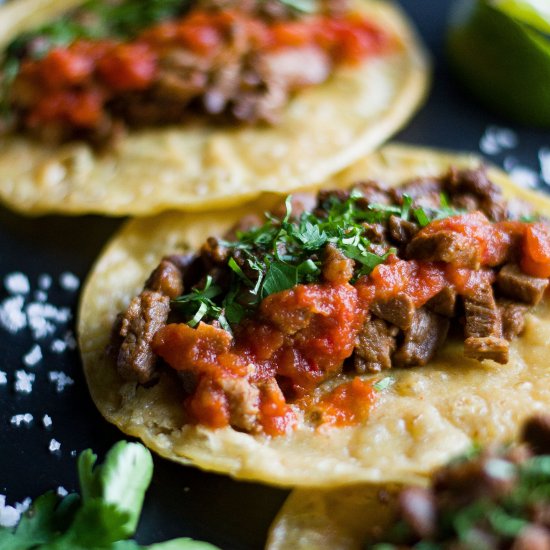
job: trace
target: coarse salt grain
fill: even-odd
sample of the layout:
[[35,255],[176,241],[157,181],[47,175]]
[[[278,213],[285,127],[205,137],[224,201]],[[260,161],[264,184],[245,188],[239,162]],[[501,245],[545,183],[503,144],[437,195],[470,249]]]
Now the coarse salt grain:
[[60,371],[52,371],[48,373],[48,380],[56,385],[56,392],[61,393],[68,386],[74,384],[74,380],[70,377],[64,373]]
[[13,272],[13,273],[6,275],[4,279],[4,285],[7,291],[12,294],[28,294],[30,290],[30,285],[28,277],[24,274],[20,272]]
[[79,288],[80,284],[80,280],[77,276],[70,272],[64,272],[60,275],[59,282],[61,288],[67,291],[75,291]]
[[64,336],[63,339],[68,349],[72,350],[76,349],[77,345],[77,342],[75,337],[72,331],[67,331]]
[[15,371],[16,380],[14,386],[16,393],[24,393],[28,394],[32,392],[32,385],[35,380],[35,373],[28,373],[22,370]]
[[51,287],[52,281],[52,277],[48,274],[41,274],[38,278],[38,284],[39,288],[43,290],[47,290]]
[[42,419],[42,423],[45,428],[49,428],[52,426],[53,422],[51,417],[47,414],[45,414]]
[[33,420],[33,415],[29,413],[24,413],[26,414],[18,414],[11,417],[10,422],[11,424],[17,426],[15,427],[20,427],[22,423],[23,424],[29,425]]
[[62,486],[58,486],[56,490],[57,495],[63,498],[69,494],[67,490]]
[[32,502],[31,498],[27,497],[20,503],[15,503],[14,508],[21,514],[25,513],[29,508]]
[[35,365],[42,360],[43,357],[41,347],[36,343],[27,354],[23,358],[23,363],[27,366],[31,367]]
[[27,305],[26,310],[29,326],[33,334],[34,338],[39,339],[52,335],[55,331],[55,323],[59,324],[68,322],[71,318],[71,313],[69,308],[57,308],[51,304],[45,303],[34,302]]
[[7,383],[7,376],[6,372],[2,371],[0,371],[0,385],[6,385]]
[[49,446],[48,448],[51,453],[55,453],[59,451],[61,447],[61,443],[55,439],[52,438],[50,441]]
[[48,298],[48,296],[46,292],[42,290],[36,290],[33,295],[35,300],[39,302],[46,302]]
[[6,505],[6,499],[5,495],[0,495],[0,526],[9,528],[15,526],[19,521],[21,514],[15,507],[10,506]]
[[56,339],[51,342],[50,349],[53,353],[62,353],[66,350],[67,346],[67,345],[63,340],[59,339]]
[[23,296],[16,296],[5,299],[0,305],[0,325],[7,331],[14,334],[27,326],[27,318],[23,310],[24,300]]
[[507,149],[512,149],[516,147],[518,143],[517,134],[513,131],[511,129],[494,126],[489,126],[481,138],[479,146],[481,151],[485,154],[490,155],[495,155]]

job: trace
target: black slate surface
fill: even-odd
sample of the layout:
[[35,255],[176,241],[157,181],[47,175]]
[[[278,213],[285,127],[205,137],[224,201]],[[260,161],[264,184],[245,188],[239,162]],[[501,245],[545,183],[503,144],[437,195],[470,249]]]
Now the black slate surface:
[[[101,455],[123,435],[103,420],[95,409],[88,395],[76,349],[59,354],[48,350],[52,339],[35,340],[27,329],[12,335],[0,327],[0,370],[7,373],[8,383],[0,386],[0,494],[5,494],[9,504],[37,496],[46,490],[62,486],[69,490],[76,489],[75,453],[89,446]],[[286,491],[255,484],[236,482],[228,478],[178,466],[156,457],[154,478],[147,497],[137,539],[144,543],[155,542],[178,536],[189,536],[209,541],[227,550],[257,549],[263,546],[269,524],[286,496]],[[401,4],[415,22],[433,57],[434,64],[433,87],[426,104],[397,139],[404,142],[462,150],[478,150],[480,139],[489,124],[511,128],[518,134],[518,146],[510,153],[522,164],[538,170],[538,153],[541,147],[550,145],[550,132],[518,127],[488,112],[468,97],[450,76],[443,54],[443,44],[449,1],[417,0],[402,0]],[[32,290],[27,302],[31,301],[40,273],[52,275],[53,282],[47,301],[58,307],[68,307],[76,311],[78,292],[68,292],[59,286],[58,275],[69,270],[83,281],[102,247],[122,221],[90,216],[77,218],[48,217],[27,219],[0,208],[0,282],[8,274],[18,271],[25,273],[30,279]],[[15,370],[35,372],[36,378],[31,395],[18,394],[13,391]],[[59,394],[46,375],[49,371],[64,371],[76,382]],[[25,367],[22,359],[36,341],[41,345],[44,357],[35,367]],[[34,421],[30,427],[10,425],[13,414],[33,413]],[[51,454],[47,448],[52,437],[61,443],[60,452]],[[41,418],[45,413],[51,416],[53,424],[49,430],[42,427]],[[0,283],[0,304],[10,295]],[[503,163],[504,153],[490,158],[494,162]],[[65,329],[61,326],[54,337],[63,336]],[[67,327],[74,330],[74,317]]]

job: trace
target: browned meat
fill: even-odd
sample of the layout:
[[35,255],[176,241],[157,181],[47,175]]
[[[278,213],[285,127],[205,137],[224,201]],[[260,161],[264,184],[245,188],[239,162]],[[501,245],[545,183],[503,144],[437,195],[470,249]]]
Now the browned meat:
[[443,186],[442,181],[438,178],[431,178],[428,177],[415,179],[398,188],[393,189],[396,202],[401,203],[405,194],[414,199],[416,205],[424,207],[440,207],[440,194],[443,190]]
[[348,282],[353,277],[354,261],[346,257],[337,247],[332,244],[329,244],[325,247],[322,270],[322,274],[325,281],[339,284]]
[[252,384],[246,378],[232,378],[226,377],[219,381],[220,386],[228,400],[230,420],[231,426],[237,429],[241,429],[250,433],[255,431],[257,427],[257,420],[259,413],[260,393],[258,387]]
[[408,487],[399,494],[398,507],[399,505],[399,511],[407,523],[412,529],[415,535],[421,538],[429,538],[436,532],[437,518],[437,512],[435,499],[433,493],[429,489],[421,487]]
[[502,330],[504,338],[510,341],[523,332],[525,324],[525,314],[527,313],[528,309],[526,305],[506,300],[498,300],[497,304],[500,310],[502,322]]
[[352,190],[359,191],[363,196],[365,198],[358,201],[358,205],[365,208],[370,204],[382,204],[387,205],[392,202],[390,190],[386,187],[378,182],[374,181],[366,181],[355,184]]
[[396,347],[396,338],[398,331],[397,327],[388,324],[381,319],[369,316],[363,326],[358,335],[357,342],[355,347],[353,359],[355,371],[361,374],[368,372],[379,372],[392,367],[391,356]]
[[493,183],[488,177],[485,167],[463,170],[451,169],[445,181],[445,187],[447,192],[453,196],[464,194],[472,196],[476,198],[478,202],[478,208],[484,212],[488,217],[494,221],[499,221],[505,218],[507,211],[506,204],[503,198],[500,188]]
[[465,356],[480,360],[490,359],[503,364],[508,363],[509,342],[502,337],[502,322],[500,312],[495,301],[491,284],[485,284],[478,287],[473,296],[464,298],[464,304],[466,320],[465,331],[465,345],[464,352]]
[[539,278],[530,276],[523,273],[517,265],[513,264],[506,264],[500,271],[497,276],[497,285],[500,292],[507,297],[532,305],[536,305],[542,298],[549,282],[547,278]]
[[117,368],[119,373],[123,378],[144,384],[152,380],[155,375],[156,357],[152,351],[151,344],[155,333],[166,324],[170,309],[170,300],[168,296],[152,290],[145,290],[132,300],[122,319],[120,334],[124,339],[120,348],[117,361]]
[[537,454],[550,454],[550,415],[546,414],[540,414],[532,417],[526,421],[523,427],[521,437],[522,441],[528,444],[531,450]]
[[472,240],[465,235],[455,232],[447,230],[441,230],[434,233],[426,235],[421,232],[414,237],[407,247],[406,251],[409,258],[430,261],[439,261],[458,264],[462,266],[474,269],[478,269],[480,265],[480,260],[478,248]]
[[363,226],[365,230],[365,237],[374,243],[381,244],[385,242],[386,229],[384,225],[380,223],[364,223]]
[[433,357],[438,349],[443,343],[445,339],[450,325],[449,320],[434,313],[424,308],[419,308],[415,312],[413,321],[409,329],[405,331],[404,340],[401,346],[394,354],[392,358],[393,362],[396,367],[410,367],[424,365]]
[[202,259],[207,269],[216,266],[225,265],[229,257],[229,250],[224,245],[220,243],[220,240],[214,237],[209,237],[201,248],[200,253]]
[[405,220],[399,216],[391,215],[388,221],[388,226],[390,238],[398,244],[404,244],[409,242],[419,230],[418,224]]
[[400,293],[390,298],[379,298],[372,302],[370,309],[374,315],[404,330],[408,329],[411,325],[413,321],[415,311],[415,307],[412,298],[404,293]]
[[151,274],[149,278],[145,284],[145,288],[159,292],[173,299],[179,296],[183,293],[183,280],[181,271],[176,265],[167,259],[163,259],[157,267]]
[[435,313],[448,317],[452,317],[455,315],[457,294],[455,290],[450,287],[446,287],[427,302],[426,307]]

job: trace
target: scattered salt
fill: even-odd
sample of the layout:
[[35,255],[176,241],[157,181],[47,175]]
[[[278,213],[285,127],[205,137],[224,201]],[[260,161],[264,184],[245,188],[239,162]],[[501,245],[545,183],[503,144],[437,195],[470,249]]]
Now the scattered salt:
[[25,513],[29,508],[32,502],[31,498],[27,497],[20,503],[15,503],[14,508],[21,514]]
[[518,165],[512,168],[509,172],[510,177],[514,181],[519,185],[523,187],[529,188],[533,188],[537,187],[539,180],[539,176],[537,172],[525,166]]
[[42,423],[45,428],[49,428],[52,426],[53,422],[51,418],[48,414],[45,414],[42,419]]
[[71,450],[70,452],[70,456],[72,457],[76,457],[77,453],[77,451],[75,450]]
[[77,276],[70,272],[64,272],[60,275],[59,282],[61,288],[67,291],[75,291],[79,288],[80,284],[80,280]]
[[66,344],[68,349],[72,350],[76,349],[77,345],[77,342],[75,337],[72,331],[67,331],[64,336],[64,341]]
[[6,505],[6,499],[5,495],[0,495],[0,526],[5,527],[14,527],[19,521],[21,514],[15,507],[10,506]]
[[48,297],[48,296],[46,292],[42,290],[36,290],[33,295],[35,300],[39,302],[46,302]]
[[11,424],[16,426],[17,427],[21,426],[21,424],[24,424],[29,425],[33,420],[33,415],[29,413],[24,413],[26,414],[18,414],[11,417],[10,422]]
[[63,497],[67,496],[69,494],[67,490],[62,486],[58,486],[56,492],[58,496]]
[[41,274],[38,278],[38,285],[41,290],[48,290],[51,286],[52,282],[52,278],[50,275],[43,273],[45,274]]
[[544,147],[539,150],[538,155],[539,160],[541,168],[541,172],[542,178],[545,184],[550,185],[550,148]]
[[59,339],[54,339],[51,344],[50,349],[53,353],[62,353],[66,350],[67,346],[67,345],[63,340]]
[[74,384],[74,380],[61,371],[52,371],[48,373],[48,377],[50,382],[55,383],[57,392],[60,393],[68,386]]
[[50,441],[49,446],[48,448],[51,453],[54,453],[59,451],[61,447],[61,443],[55,439],[52,438]]
[[4,329],[13,334],[26,327],[27,323],[27,317],[23,311],[24,297],[19,295],[5,299],[0,305],[0,324]]
[[28,294],[30,290],[30,285],[28,277],[24,274],[20,272],[13,272],[13,273],[6,275],[4,279],[4,285],[7,291],[12,294]]
[[512,149],[516,147],[518,143],[517,134],[510,129],[496,126],[489,126],[481,138],[479,146],[482,152],[488,155],[495,155],[507,149]]
[[18,370],[14,373],[16,378],[14,386],[16,393],[26,393],[28,394],[32,392],[32,385],[35,379],[35,373],[28,373],[22,370]]
[[55,331],[55,327],[54,323],[67,323],[71,318],[71,313],[69,308],[57,308],[51,304],[34,302],[27,305],[26,310],[29,326],[35,339],[40,339],[53,334]]
[[6,372],[2,371],[0,371],[0,385],[6,385],[7,383],[7,376]]
[[39,345],[35,344],[27,354],[23,358],[23,363],[27,366],[31,367],[35,365],[42,360],[42,351]]

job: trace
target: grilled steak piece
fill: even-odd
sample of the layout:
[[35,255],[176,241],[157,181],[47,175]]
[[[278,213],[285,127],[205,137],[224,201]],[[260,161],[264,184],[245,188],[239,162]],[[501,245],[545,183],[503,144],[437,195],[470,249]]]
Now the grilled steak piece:
[[425,307],[433,312],[446,317],[454,317],[456,308],[456,303],[457,293],[452,287],[446,287],[427,302]]
[[392,367],[391,356],[396,347],[396,337],[398,332],[398,328],[388,324],[381,319],[369,316],[365,322],[358,335],[357,342],[355,347],[353,359],[355,371],[361,374],[368,372],[379,372]]
[[392,215],[388,221],[388,226],[390,238],[398,244],[405,244],[409,242],[419,230],[419,226],[413,222],[407,221],[398,216]]
[[528,444],[532,451],[538,454],[550,454],[550,415],[546,414],[540,414],[532,417],[525,422],[522,430],[521,439]]
[[525,324],[525,315],[529,309],[526,305],[506,300],[498,300],[497,304],[500,310],[502,322],[502,330],[504,338],[510,341],[523,332]]
[[393,362],[396,367],[410,367],[424,365],[434,356],[437,350],[443,343],[445,339],[450,325],[449,320],[434,313],[424,308],[419,308],[415,312],[413,321],[409,329],[405,331],[404,340],[401,346],[394,354],[392,358]]
[[156,357],[152,350],[151,345],[155,333],[166,324],[170,310],[170,298],[160,292],[146,289],[138,296],[132,299],[122,319],[120,333],[124,339],[119,351],[117,361],[117,368],[120,375],[127,380],[136,381],[142,384],[148,383],[155,377]]
[[498,272],[496,283],[500,292],[507,297],[532,305],[536,305],[542,298],[549,282],[548,278],[542,278],[534,277],[524,274],[516,264],[507,264]]
[[183,278],[180,269],[172,262],[165,258],[161,262],[151,274],[145,285],[145,288],[157,291],[173,299],[179,296],[183,293]]
[[503,338],[502,323],[501,315],[494,298],[492,286],[488,284],[483,284],[478,287],[473,295],[464,298],[464,304],[466,320],[465,331],[465,341],[464,356],[480,360],[490,359],[503,364],[508,363],[509,342]]
[[478,269],[480,265],[480,260],[478,247],[465,235],[449,230],[440,230],[434,233],[426,235],[422,233],[417,234],[408,245],[406,250],[408,258],[430,261],[439,261],[458,264],[462,266],[474,269]]
[[374,315],[404,330],[408,329],[411,325],[413,321],[415,311],[415,307],[412,298],[405,293],[398,293],[397,295],[387,298],[377,298],[371,304],[370,309]]
[[252,384],[246,378],[232,378],[226,377],[219,381],[220,386],[228,400],[230,420],[230,424],[235,428],[244,430],[248,432],[254,432],[256,428],[257,420],[259,414],[260,394],[258,387]]
[[354,261],[346,257],[337,247],[330,243],[325,248],[322,269],[322,274],[325,281],[339,284],[348,282],[352,278],[354,269]]

